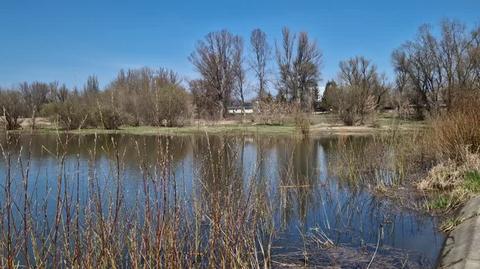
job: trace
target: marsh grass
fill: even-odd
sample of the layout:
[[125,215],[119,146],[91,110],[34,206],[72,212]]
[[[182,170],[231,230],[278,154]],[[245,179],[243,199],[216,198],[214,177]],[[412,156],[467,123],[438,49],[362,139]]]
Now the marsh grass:
[[429,170],[428,174],[418,185],[419,189],[432,193],[430,200],[426,202],[425,206],[428,210],[432,210],[442,213],[451,213],[462,204],[480,191],[480,128],[480,96],[476,93],[470,93],[456,99],[451,109],[443,112],[431,119],[431,128],[427,132],[425,141],[429,146],[429,151],[431,155],[435,157],[436,165]]
[[332,162],[332,171],[341,177],[353,183],[363,183],[370,184],[372,188],[385,189],[391,187],[396,187],[411,183],[413,175],[423,170],[429,158],[425,156],[421,150],[423,138],[422,134],[418,132],[410,133],[406,134],[393,130],[387,132],[366,136],[360,140],[358,138],[356,143],[351,143],[352,137],[339,137],[335,146],[337,154]]
[[441,194],[434,195],[434,198],[432,198],[426,202],[425,206],[426,206],[427,211],[434,211],[446,213],[449,211],[453,210],[459,206],[462,200],[460,195],[453,195],[445,194],[441,193]]
[[[362,193],[353,187],[339,197],[337,186],[343,189],[344,183],[325,177],[320,148],[330,155],[330,148],[323,144],[319,147],[318,141],[295,137],[287,143],[274,147],[282,138],[273,137],[257,141],[255,159],[246,160],[248,140],[238,136],[205,136],[175,140],[170,137],[130,137],[128,143],[119,136],[95,136],[86,144],[83,136],[58,132],[54,142],[43,145],[41,150],[52,163],[51,170],[46,171],[32,162],[32,140],[26,143],[20,141],[20,137],[11,135],[1,145],[5,175],[0,196],[0,268],[266,268],[287,266],[368,265],[376,246],[370,246],[364,251],[341,245],[337,234],[344,228],[348,234],[354,229],[345,227],[377,224],[373,200],[361,198]],[[370,145],[354,157],[366,159],[369,153],[383,154],[368,162],[368,167],[364,169],[357,163],[363,182],[351,180],[350,184],[360,187],[364,184],[377,184],[381,177],[388,175],[382,167],[393,155],[384,153],[386,138],[378,138],[374,141],[362,141],[354,146],[345,141],[344,148],[351,150]],[[404,263],[388,254],[377,253],[373,265],[386,267]],[[191,157],[188,167],[173,154],[175,148],[187,148]],[[312,208],[322,215],[317,228],[310,229],[309,220]],[[355,236],[362,239],[369,240],[371,231],[365,226]],[[269,172],[271,154],[275,148],[275,171]],[[129,174],[131,166],[136,166],[134,178]],[[297,238],[291,242],[280,241],[289,236]],[[371,218],[363,219],[362,213],[372,214]],[[182,169],[192,169],[191,173],[179,173]],[[363,259],[357,262],[354,257],[361,254]],[[376,175],[378,179],[370,179],[368,175]],[[290,229],[297,229],[298,233],[292,234]],[[361,159],[351,159],[353,164]],[[381,169],[375,173],[370,169]]]
[[469,191],[475,193],[476,193],[480,192],[480,172],[476,170],[474,170],[466,172],[465,177],[465,188]]
[[[127,154],[133,154],[114,139],[101,146],[97,143],[97,136],[89,152],[88,164],[82,163],[78,154],[73,159],[67,155],[70,145],[76,142],[74,136],[58,136],[56,148],[43,148],[56,162],[56,175],[43,182],[38,181],[38,175],[31,174],[31,161],[29,149],[22,147],[19,152],[15,152],[16,142],[9,137],[1,147],[6,171],[0,208],[0,268],[235,268],[268,268],[271,263],[271,246],[274,235],[272,212],[272,204],[267,201],[269,187],[252,179],[244,190],[237,185],[242,174],[234,164],[239,161],[240,154],[222,147],[210,147],[209,154],[204,156],[195,189],[190,195],[174,172],[173,162],[168,142],[158,139],[155,160],[148,160],[144,156],[147,145],[137,140],[136,148],[140,172],[141,188],[135,193],[133,206],[126,201],[132,193],[127,193],[125,182],[125,159]],[[107,165],[99,159],[99,151],[110,156]],[[80,170],[85,164],[88,168],[87,176]],[[45,192],[38,190],[41,185]]]
[[444,160],[448,159],[456,161],[460,163],[464,161],[467,153],[476,153],[480,151],[480,129],[477,127],[480,126],[480,95],[477,93],[472,93],[457,99],[453,105],[451,110],[442,113],[431,120],[431,128],[428,137],[431,144],[431,148],[435,151],[437,157]]
[[442,224],[440,228],[441,231],[447,233],[452,231],[453,230],[464,221],[465,221],[465,219],[457,217],[450,217],[442,222]]

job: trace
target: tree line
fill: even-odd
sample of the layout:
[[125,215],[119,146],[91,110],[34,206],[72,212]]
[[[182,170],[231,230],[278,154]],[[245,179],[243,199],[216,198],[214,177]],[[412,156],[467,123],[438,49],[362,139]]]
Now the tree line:
[[157,69],[145,68],[122,71],[104,89],[100,89],[96,76],[90,76],[82,89],[69,89],[57,82],[47,83],[40,82],[22,83],[11,89],[0,89],[0,105],[3,115],[2,120],[7,129],[18,129],[22,118],[32,118],[34,126],[36,116],[47,116],[53,118],[64,128],[99,127],[115,129],[122,125],[178,126],[185,124],[193,117],[215,119],[227,117],[229,106],[235,105],[244,108],[247,96],[255,95],[255,113],[276,116],[294,110],[307,112],[317,109],[332,111],[347,125],[364,124],[377,112],[388,106],[419,118],[453,108],[457,99],[480,90],[480,27],[470,29],[463,23],[453,20],[443,20],[438,30],[426,24],[420,27],[415,38],[404,43],[391,53],[395,79],[390,82],[371,60],[359,55],[339,62],[338,78],[327,82],[321,99],[319,88],[323,55],[317,43],[305,32],[296,33],[287,28],[282,29],[281,39],[270,45],[267,34],[260,29],[253,30],[247,42],[240,36],[225,30],[209,33],[195,45],[195,49],[188,58],[198,74],[198,78],[184,81],[178,73],[164,68]]
[[189,94],[180,84],[181,80],[178,74],[170,70],[161,68],[157,70],[146,68],[132,70],[120,71],[115,79],[107,85],[105,89],[101,90],[96,76],[90,76],[82,89],[68,89],[65,85],[61,85],[57,82],[49,83],[34,82],[20,84],[19,89],[10,89],[0,90],[0,106],[3,110],[3,119],[5,123],[6,129],[12,130],[20,127],[21,118],[30,117],[34,128],[36,116],[50,117],[62,127],[69,130],[81,128],[100,127],[107,129],[116,129],[123,125],[136,126],[143,125],[166,126],[174,126],[181,125],[183,120],[189,117]]

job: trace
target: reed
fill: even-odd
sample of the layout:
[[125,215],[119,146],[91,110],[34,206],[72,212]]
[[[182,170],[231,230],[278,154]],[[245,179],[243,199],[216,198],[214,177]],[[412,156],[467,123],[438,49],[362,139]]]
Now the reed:
[[[0,267],[5,268],[232,268],[270,268],[272,245],[275,231],[272,214],[274,205],[268,201],[268,182],[258,179],[256,171],[245,188],[237,184],[244,182],[242,171],[235,166],[241,159],[241,151],[227,149],[228,143],[208,147],[209,154],[202,157],[194,181],[194,191],[188,192],[183,180],[177,179],[168,141],[158,139],[155,160],[146,158],[147,145],[140,140],[135,142],[142,187],[133,195],[134,203],[127,203],[125,199],[132,199],[125,185],[125,156],[132,153],[114,139],[102,146],[97,145],[97,137],[89,152],[89,163],[82,163],[78,155],[68,155],[71,145],[75,143],[74,136],[58,136],[56,148],[44,149],[56,163],[56,173],[40,183],[37,175],[31,173],[31,155],[27,147],[15,152],[15,142],[10,139],[1,148],[6,170],[0,209]],[[97,157],[100,151],[110,156],[107,165]],[[88,165],[88,173],[83,173],[81,168]],[[38,185],[46,188],[40,191]],[[86,180],[88,188],[83,187]]]

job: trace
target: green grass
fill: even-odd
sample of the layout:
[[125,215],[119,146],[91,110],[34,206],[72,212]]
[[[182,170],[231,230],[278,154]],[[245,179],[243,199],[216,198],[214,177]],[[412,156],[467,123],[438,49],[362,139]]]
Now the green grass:
[[471,192],[476,193],[480,192],[480,172],[473,170],[475,171],[470,171],[465,174],[465,179],[464,186],[467,190]]
[[447,233],[453,230],[465,220],[463,218],[455,217],[451,217],[442,222],[442,225],[440,226],[440,230],[446,233]]
[[[108,130],[101,128],[87,128],[79,130],[70,130],[69,133],[80,134],[123,134],[146,135],[168,134],[169,135],[184,135],[200,133],[223,134],[253,134],[276,135],[300,135],[299,129],[295,127],[294,118],[287,120],[287,124],[281,125],[254,125],[250,123],[236,123],[225,125],[218,124],[214,125],[193,125],[181,127],[165,127],[143,126],[134,127],[124,126],[117,130]],[[361,133],[366,133],[381,131],[399,127],[404,130],[422,129],[426,123],[416,121],[399,119],[387,113],[380,113],[377,118],[377,128],[372,128],[366,131],[362,129]],[[321,114],[319,115],[312,115],[308,118],[311,124],[310,134],[315,135],[320,135],[325,133],[323,129],[314,128],[319,125],[326,126],[341,126],[341,123],[336,115],[332,114]],[[34,131],[37,133],[55,133],[62,130],[53,125],[41,126]],[[22,130],[10,131],[8,132],[31,132],[28,128]],[[355,133],[355,130],[349,130],[349,134]],[[339,130],[340,134],[343,131]],[[350,127],[354,129],[357,127]]]
[[[454,189],[444,190],[429,197],[429,198],[425,203],[425,207],[427,211],[433,211],[437,213],[445,213],[452,212],[452,210],[456,208],[474,195],[480,194],[480,171],[474,170],[464,173],[464,181],[453,188]],[[452,223],[446,223],[445,226],[448,227],[453,226]]]
[[185,135],[202,133],[221,134],[242,134],[246,133],[253,134],[285,135],[290,134],[295,134],[296,130],[294,126],[281,126],[253,125],[243,125],[239,124],[237,125],[200,126],[170,127],[158,127],[148,126],[130,127],[126,126],[116,130],[109,130],[98,128],[84,129],[68,131],[71,133],[78,134],[121,134],[144,135],[171,134]]
[[426,202],[426,207],[428,211],[444,211],[444,212],[454,208],[458,205],[458,199],[454,196],[446,194],[441,194]]

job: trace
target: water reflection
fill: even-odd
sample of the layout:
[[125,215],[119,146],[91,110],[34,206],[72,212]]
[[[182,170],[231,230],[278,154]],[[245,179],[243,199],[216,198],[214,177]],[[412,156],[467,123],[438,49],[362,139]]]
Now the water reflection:
[[[30,187],[32,200],[41,201],[35,204],[37,221],[55,217],[52,213],[47,217],[42,216],[41,206],[48,208],[45,212],[56,212],[56,194],[52,187],[59,175],[65,175],[65,181],[61,190],[72,203],[74,199],[81,200],[82,205],[89,208],[88,197],[96,187],[103,196],[97,198],[101,206],[108,212],[110,203],[105,201],[117,201],[125,204],[125,215],[131,209],[140,211],[142,216],[148,214],[141,201],[149,200],[178,205],[180,201],[188,204],[186,216],[194,217],[197,206],[211,218],[221,218],[217,209],[225,205],[230,205],[229,212],[242,212],[241,208],[252,203],[272,212],[272,220],[277,229],[275,244],[280,247],[275,252],[280,253],[303,247],[306,237],[321,233],[336,245],[357,248],[366,248],[377,243],[379,233],[382,233],[382,248],[387,255],[392,248],[413,255],[425,265],[433,266],[445,237],[436,232],[436,219],[412,212],[395,209],[391,205],[391,201],[376,198],[363,186],[332,174],[329,169],[329,163],[337,153],[336,138],[322,138],[300,139],[285,137],[224,136],[220,135],[172,136],[95,135],[75,136],[36,135],[31,136],[14,136],[0,141],[4,147],[5,152],[10,152],[13,167],[15,193],[20,195],[22,186],[21,165],[18,156],[19,151],[23,159],[31,158],[30,175],[35,183]],[[1,183],[5,185],[7,170],[6,160],[2,159],[0,166]],[[348,141],[360,147],[365,144],[365,137]],[[264,194],[263,200],[252,196],[253,185],[256,193]],[[123,190],[121,195],[115,194],[116,187]],[[0,197],[3,202],[6,198],[3,191]],[[171,171],[165,171],[164,167],[171,167]],[[153,199],[162,194],[166,197]]]

